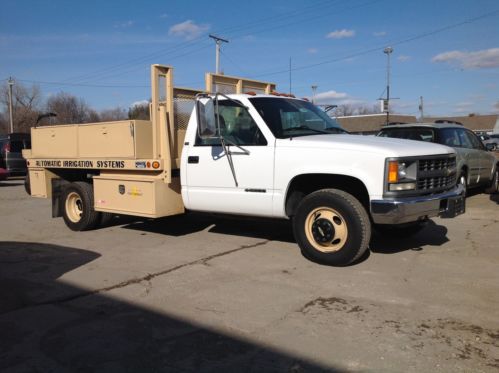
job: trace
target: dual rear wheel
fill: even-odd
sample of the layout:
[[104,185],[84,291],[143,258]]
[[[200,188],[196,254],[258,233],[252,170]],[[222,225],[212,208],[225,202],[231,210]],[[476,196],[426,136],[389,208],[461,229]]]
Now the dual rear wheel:
[[73,182],[65,187],[62,198],[63,204],[63,218],[66,225],[73,231],[83,231],[93,229],[100,225],[108,224],[113,215],[108,213],[99,212],[94,210],[94,205],[93,188],[92,184],[85,182]]

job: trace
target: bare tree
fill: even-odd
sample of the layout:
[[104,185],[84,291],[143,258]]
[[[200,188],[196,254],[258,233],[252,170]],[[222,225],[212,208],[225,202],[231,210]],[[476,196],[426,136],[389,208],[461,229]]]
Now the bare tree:
[[46,107],[48,111],[57,114],[57,122],[70,124],[81,123],[86,123],[95,121],[99,121],[99,117],[97,113],[87,105],[85,101],[82,99],[65,92],[61,92],[48,98]]
[[[30,87],[26,87],[17,81],[13,87],[12,98],[14,132],[29,132],[31,127],[35,125],[36,119],[40,112],[41,102],[42,99],[40,90],[38,86],[34,85]],[[3,132],[10,132],[8,115],[9,95],[9,90],[7,84],[0,89],[0,103],[3,110],[3,120],[1,120],[2,126],[0,127]]]
[[103,110],[99,112],[100,121],[116,121],[128,119],[128,114],[126,109],[119,107],[115,107],[115,108]]
[[128,117],[129,119],[133,119],[150,120],[149,106],[150,105],[145,103],[140,105],[138,104],[133,106],[129,108],[128,113]]
[[368,106],[370,105],[360,104],[355,105],[353,104],[339,104],[334,113],[337,116],[346,116],[359,115],[376,114],[380,113],[379,109],[376,105]]

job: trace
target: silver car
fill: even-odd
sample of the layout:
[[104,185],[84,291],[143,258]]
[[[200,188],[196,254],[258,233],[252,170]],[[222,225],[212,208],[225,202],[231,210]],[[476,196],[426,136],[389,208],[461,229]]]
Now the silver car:
[[446,145],[454,148],[457,154],[457,169],[458,175],[457,182],[463,185],[465,191],[469,188],[482,186],[489,187],[489,192],[495,193],[498,191],[499,169],[499,162],[494,153],[485,147],[476,134],[460,125],[452,123],[411,123],[407,124],[388,125],[381,129],[377,136],[386,137],[400,138],[412,140],[433,142]]
[[497,150],[498,148],[499,139],[498,138],[494,138],[484,133],[479,133],[481,134],[477,134],[479,138],[486,147],[488,143],[489,144],[493,145],[491,147],[492,150]]

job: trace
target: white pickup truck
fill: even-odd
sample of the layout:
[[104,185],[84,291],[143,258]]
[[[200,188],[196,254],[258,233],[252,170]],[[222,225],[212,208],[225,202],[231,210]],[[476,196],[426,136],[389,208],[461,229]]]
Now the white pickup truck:
[[[336,265],[347,265],[359,259],[368,247],[373,226],[407,231],[416,229],[429,218],[438,216],[451,218],[465,211],[465,202],[461,189],[456,184],[456,159],[453,149],[441,145],[396,139],[350,135],[324,112],[306,100],[271,93],[265,83],[210,74],[206,91],[198,93],[192,103],[193,109],[186,127],[178,124],[182,117],[176,110],[170,67],[154,65],[152,69],[153,90],[150,122],[130,121],[32,128],[32,149],[24,153],[28,163],[31,194],[40,197],[52,197],[54,216],[63,216],[66,223],[73,231],[95,228],[105,215],[127,214],[154,218],[182,213],[186,210],[292,220],[295,238],[305,256],[315,261]],[[226,94],[210,93],[233,78],[236,89],[247,93]],[[166,91],[173,99],[159,99],[157,76],[166,78]],[[263,86],[261,94],[254,92]]]

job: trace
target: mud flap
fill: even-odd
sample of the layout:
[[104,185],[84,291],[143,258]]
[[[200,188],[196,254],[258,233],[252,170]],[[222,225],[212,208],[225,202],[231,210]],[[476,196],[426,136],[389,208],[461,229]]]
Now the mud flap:
[[62,196],[65,186],[69,184],[69,182],[65,180],[57,178],[51,179],[52,185],[52,218],[62,217],[63,213],[64,205],[64,201],[62,201]]

